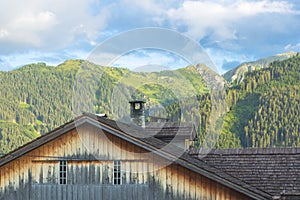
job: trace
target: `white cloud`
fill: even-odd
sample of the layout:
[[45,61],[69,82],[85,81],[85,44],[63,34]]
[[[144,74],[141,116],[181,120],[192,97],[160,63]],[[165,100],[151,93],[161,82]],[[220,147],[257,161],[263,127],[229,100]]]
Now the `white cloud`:
[[121,56],[111,63],[114,67],[115,66],[125,67],[132,70],[137,69],[141,67],[148,66],[148,67],[155,66],[161,66],[161,68],[176,69],[185,67],[189,65],[189,63],[182,58],[170,52],[154,49],[138,49],[140,50],[135,50],[126,54]]
[[240,13],[242,15],[255,15],[261,13],[279,13],[288,14],[286,13],[294,14],[298,12],[294,10],[293,9],[293,5],[285,1],[276,1],[264,0],[262,1],[240,1],[235,4],[231,5],[232,9],[236,9],[238,13]]
[[57,23],[54,13],[49,11],[41,11],[43,12],[35,13],[27,13],[22,15],[15,19],[13,23],[12,24],[13,27],[18,27],[23,29],[27,28],[33,30],[44,30],[50,28],[56,23]]
[[5,29],[0,29],[0,39],[3,38],[4,38],[9,34],[7,30]]
[[41,62],[46,63],[51,66],[56,66],[69,59],[86,59],[88,55],[89,52],[87,52],[80,50],[63,50],[65,51],[48,52],[34,51],[30,51],[22,53],[17,53],[6,55],[0,55],[0,71],[5,71],[14,69],[25,65],[28,64]]
[[[117,1],[97,0],[66,0],[62,1],[56,0],[28,0],[24,1],[14,0],[0,0],[0,46],[6,48],[0,48],[0,58],[12,63],[13,67],[16,59],[32,62],[42,57],[42,52],[45,52],[45,57],[52,56],[56,59],[57,55],[48,52],[58,52],[64,54],[61,58],[72,58],[76,55],[88,55],[87,51],[96,46],[99,42],[123,31],[127,31],[131,29],[153,26],[159,27],[172,28],[186,34],[196,40],[205,41],[205,48],[217,49],[226,53],[217,53],[212,58],[218,66],[222,66],[222,60],[228,61],[242,59],[242,55],[252,52],[258,54],[263,53],[268,54],[272,51],[278,53],[285,50],[299,51],[299,11],[300,3],[296,0],[200,0],[196,1],[190,0],[166,0],[162,1],[156,0],[121,0]],[[133,65],[136,60],[127,58],[128,63]],[[31,56],[32,52],[40,52],[38,57]],[[161,56],[161,61],[170,62]],[[139,60],[140,65],[147,62]],[[238,58],[233,58],[235,53]],[[2,58],[7,55],[7,59]]]
[[163,1],[156,1],[156,2],[152,0],[123,0],[123,3],[129,5],[134,5],[134,6],[139,8],[143,10],[143,11],[152,12],[154,14],[160,14],[163,10]]
[[285,50],[287,51],[291,51],[300,52],[300,43],[296,43],[298,44],[289,44],[284,47]]
[[[213,61],[214,63],[217,67],[219,73],[221,74],[225,73],[228,69],[223,69],[222,67],[225,62],[237,62],[241,63],[251,61],[257,60],[252,56],[243,54],[244,53],[239,53],[227,51],[219,49],[211,48],[206,49],[206,50],[208,54]],[[234,67],[238,67],[236,66],[231,66]]]
[[293,4],[291,4],[286,1],[269,1],[271,0],[257,1],[242,0],[236,1],[227,1],[218,0],[214,1],[184,1],[180,7],[167,10],[168,19],[172,22],[174,28],[182,27],[186,27],[187,33],[196,38],[200,39],[209,34],[220,40],[233,39],[237,39],[236,31],[234,25],[235,23],[243,20],[244,18],[261,14],[268,14],[272,13],[283,14],[297,14],[300,12],[293,9]]
[[31,44],[35,46],[40,46],[42,42],[43,42],[41,37],[40,36],[41,32],[47,31],[50,30],[51,32],[52,27],[57,23],[58,23],[54,13],[53,13],[49,11],[42,11],[38,13],[28,13],[18,16],[9,23],[6,27],[7,30],[8,28],[7,34],[3,37],[1,38],[3,39],[17,43],[24,43]]
[[94,0],[66,0],[63,2],[56,0],[46,0],[42,1],[34,0],[21,1],[13,0],[3,0],[0,4],[1,19],[0,20],[0,45],[4,44],[7,46],[14,46],[15,49],[20,50],[28,48],[58,49],[66,47],[77,38],[86,39],[92,42],[96,39],[100,31],[106,27],[106,21],[110,14],[105,8],[98,10],[93,13],[91,5],[94,3]]

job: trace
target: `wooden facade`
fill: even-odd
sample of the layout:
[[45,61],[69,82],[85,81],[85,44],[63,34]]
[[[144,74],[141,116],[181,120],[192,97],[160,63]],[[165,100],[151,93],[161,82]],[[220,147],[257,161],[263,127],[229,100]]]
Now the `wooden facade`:
[[[126,140],[103,129],[90,123],[84,123],[77,127],[74,126],[68,129],[64,127],[58,129],[59,133],[53,132],[53,137],[42,137],[33,142],[28,144],[11,154],[9,154],[0,161],[0,199],[121,199],[231,199],[235,200],[246,199],[254,199],[233,189],[220,181],[215,181],[176,162],[172,163],[166,158],[156,153],[152,153],[148,150],[136,144],[138,140]],[[60,165],[66,163],[66,169],[63,169]],[[116,161],[120,166],[119,171],[116,167]],[[66,181],[62,181],[65,177]]]

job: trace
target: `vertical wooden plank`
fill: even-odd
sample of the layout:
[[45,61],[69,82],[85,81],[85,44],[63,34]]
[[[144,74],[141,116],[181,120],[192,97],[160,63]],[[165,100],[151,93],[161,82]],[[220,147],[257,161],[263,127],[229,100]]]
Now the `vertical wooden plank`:
[[87,185],[83,185],[83,199],[90,199],[89,188],[89,186]]
[[216,200],[221,200],[222,198],[222,189],[223,189],[220,184],[216,183],[215,186],[215,188]]
[[91,140],[90,142],[91,130],[91,126],[87,125],[86,126],[84,136],[84,151],[85,155],[89,155],[90,154],[89,150],[90,152],[90,146]]
[[[138,182],[138,163],[136,162],[131,162],[131,166],[132,182],[133,184],[137,184]],[[133,159],[136,160],[137,158],[137,154],[135,153],[136,151],[136,146],[132,145],[130,145],[131,152],[130,150],[131,153],[132,151]]]
[[110,185],[106,185],[105,188],[104,193],[104,197],[107,197],[107,199],[112,199],[112,186]]
[[153,156],[154,166],[154,170],[155,168],[154,175],[154,179],[153,183],[154,189],[153,187],[154,193],[154,199],[162,199],[165,197],[163,196],[162,195],[162,191],[164,191],[161,180],[162,179],[164,178],[161,175],[161,171],[159,168],[158,170],[160,161],[156,155]]
[[226,200],[230,200],[231,199],[230,196],[230,191],[226,186],[225,188],[225,198]]
[[[126,176],[124,177],[123,178],[123,182],[124,180],[123,184],[127,184],[130,183],[130,162],[123,162],[123,176]],[[124,141],[122,141],[123,152],[122,155],[123,159],[129,159],[130,155],[128,144],[128,142]]]
[[91,140],[90,143],[90,154],[95,155],[96,151],[95,147],[96,137],[96,127],[92,126],[91,129],[92,127],[90,139]]
[[102,171],[103,161],[102,163],[101,161],[97,167],[97,171],[98,169],[97,173],[98,175],[97,184],[101,184],[102,182]]
[[13,182],[12,180],[13,184],[13,189],[16,190],[18,186],[19,180],[19,174],[17,162],[16,160],[12,162],[12,169],[9,170],[12,171],[13,175]]
[[225,186],[221,185],[221,187],[222,195],[220,199],[225,199],[226,200],[226,193],[227,191]]
[[108,134],[106,135],[108,139],[107,142],[107,151],[106,151],[108,156],[108,160],[114,160],[113,154],[114,150],[113,152],[113,147],[112,143],[113,139],[111,135],[112,134]]
[[132,187],[131,190],[132,194],[130,195],[132,195],[132,199],[134,199],[138,200],[138,196],[139,198],[138,193],[138,186],[139,185],[135,184],[130,187]]
[[73,131],[72,129],[73,143],[73,153],[74,157],[78,156],[80,151],[79,148],[80,148],[79,145],[79,136],[77,130],[78,129],[74,129]]
[[127,196],[128,194],[126,186],[128,185],[125,184],[123,185],[122,186],[122,187],[120,191],[121,197],[121,199],[128,199]]
[[202,180],[202,176],[198,174],[196,176],[196,199],[203,199],[203,195],[202,195],[203,193],[201,185]]
[[52,200],[51,195],[51,185],[45,185],[45,194],[43,198],[43,199]]
[[42,190],[43,188],[38,186],[37,184],[35,188],[36,195],[36,199],[42,199],[42,195],[41,192],[42,194]]
[[112,148],[113,160],[120,160],[120,153],[119,138],[115,136],[112,136],[111,142],[112,144]]
[[174,199],[178,198],[178,178],[177,165],[175,164],[173,164],[169,167],[171,167],[171,183],[173,188],[172,189],[172,198]]
[[89,187],[88,185],[89,193],[89,199],[91,200],[95,200],[93,199],[97,200],[93,197],[95,196],[94,191],[95,193],[95,185],[90,185]]
[[110,161],[108,164],[108,170],[109,180],[109,184],[113,184],[113,175],[114,171],[112,170],[114,170],[113,166],[113,162]]
[[144,187],[144,193],[147,198],[146,199],[148,200],[152,200],[150,197],[149,191],[150,193],[149,186],[148,185]]
[[207,200],[209,193],[208,195],[209,192],[208,187],[209,189],[209,184],[208,186],[209,182],[206,180],[208,179],[202,176],[202,185],[201,183],[203,190],[202,189],[203,193],[203,198],[205,199],[206,198]]
[[101,143],[102,139],[101,138],[101,130],[98,128],[96,128],[95,133],[96,131],[95,137],[96,145],[95,143],[96,154],[98,158],[100,157],[101,153],[101,145],[102,147]]
[[62,185],[57,185],[56,189],[57,193],[57,199],[61,199],[59,200],[63,199],[62,190],[63,192],[62,187]]
[[103,136],[104,134],[102,130],[101,129],[97,129],[98,146],[98,148],[99,153],[98,154],[99,158],[103,159],[104,157],[104,140],[105,140]]
[[143,159],[142,163],[143,169],[143,183],[145,184],[149,184],[149,175],[148,160],[147,156],[148,152],[147,154],[143,155],[142,159]]
[[165,167],[166,175],[166,189],[165,191],[166,195],[166,199],[170,199],[171,200],[172,198],[173,190],[171,181],[172,171],[172,167],[173,166],[169,165]]
[[188,177],[189,183],[189,199],[195,199],[195,175],[197,175],[193,172],[188,170],[189,172],[189,179]]
[[12,170],[10,170],[12,167],[12,163],[8,163],[8,166],[7,171],[9,175],[9,179],[8,182],[11,190],[11,186],[13,178],[13,174]]
[[184,199],[185,199],[185,191],[184,187],[185,187],[184,171],[182,167],[180,166],[178,166],[178,173],[179,175],[178,180],[179,186],[178,184],[179,188],[178,189],[180,197]]
[[40,198],[38,199],[46,199],[44,197],[45,193],[45,189],[44,185],[40,184],[41,185],[37,185],[39,186],[37,187],[40,194]]
[[78,192],[77,185],[72,185],[72,191],[71,189],[72,195],[72,199],[75,200],[79,199],[78,196]]
[[8,183],[9,175],[7,171],[7,164],[3,166],[3,173],[2,174],[4,178],[3,179],[3,190],[5,190],[5,188],[6,188],[8,184],[6,183]]
[[91,146],[92,140],[91,142],[92,128],[90,125],[85,125],[87,126],[86,128],[86,132],[84,133],[85,135],[85,144],[84,149],[85,155],[90,155]]
[[62,146],[62,142],[60,137],[56,139],[55,148],[55,155],[58,157],[62,157],[63,155]]
[[[142,195],[143,189],[143,185],[139,184],[135,185],[137,197],[137,199],[143,199],[143,193]],[[144,199],[146,199],[145,196]]]
[[107,161],[109,159],[108,152],[108,144],[109,140],[106,135],[104,131],[102,133],[103,141],[102,146],[103,144],[102,153],[105,159],[106,157]]
[[72,132],[69,132],[65,134],[64,137],[66,141],[65,154],[66,157],[68,157],[72,155],[71,142],[72,144],[71,138],[72,140],[71,133]]
[[118,189],[120,189],[119,186],[113,186],[108,189],[111,190],[111,199],[118,199]]
[[[2,193],[2,191],[4,187],[4,174],[3,170],[4,172],[3,167],[2,165],[0,168],[0,193]],[[1,198],[1,195],[0,196]]]
[[209,190],[210,199],[215,200],[216,198],[216,184],[212,181],[210,179],[208,180],[209,182],[210,189]]
[[72,151],[71,153],[70,151],[71,156],[75,156],[76,154],[76,140],[77,140],[75,131],[73,129],[70,133],[70,138],[71,144],[70,142],[70,147]]
[[26,194],[26,199],[30,199],[31,191],[31,168],[29,164],[28,165],[29,161],[28,157],[26,157],[25,162],[26,162],[26,166],[28,166],[28,169],[24,169],[28,171],[24,171],[26,182],[25,180],[26,185],[25,196]]
[[0,199],[4,199],[3,195],[3,191],[2,178],[3,180],[2,172],[2,168],[0,165]]
[[77,155],[84,155],[84,151],[83,148],[84,144],[82,143],[84,143],[83,138],[84,140],[83,128],[81,127],[77,127],[77,129],[76,129],[78,134],[78,138],[77,143],[78,151]]
[[67,185],[61,185],[62,191],[61,189],[62,195],[62,199],[65,200],[67,199]]
[[84,147],[83,149],[84,145],[84,141],[83,138],[84,140],[83,128],[77,128],[79,138],[78,136],[78,148],[79,146],[78,151],[79,149],[78,154],[79,155],[84,155]]
[[78,196],[78,200],[82,200],[85,199],[83,195],[83,189],[82,185],[77,185]]
[[184,190],[185,196],[188,200],[190,197],[190,187],[189,183],[190,185],[189,181],[190,175],[190,171],[185,168],[184,169]]
[[142,180],[142,175],[141,173],[142,169],[140,165],[140,161],[139,161],[141,158],[141,154],[139,150],[139,147],[138,147],[134,145],[133,144],[134,149],[135,157],[136,162],[134,162],[134,170],[136,179],[136,183],[139,184],[141,184],[143,179]]
[[37,173],[36,170],[37,172],[36,167],[38,166],[31,161],[31,166],[32,172],[31,170],[32,178],[32,182],[35,183],[37,178],[35,177],[37,177],[36,174]]

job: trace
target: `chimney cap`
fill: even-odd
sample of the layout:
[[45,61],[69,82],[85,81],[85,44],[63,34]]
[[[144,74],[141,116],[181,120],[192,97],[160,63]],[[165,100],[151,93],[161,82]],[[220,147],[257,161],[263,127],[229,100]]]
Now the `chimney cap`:
[[145,101],[141,100],[136,100],[134,101],[129,101],[129,103],[132,103],[130,104],[135,103],[147,103]]

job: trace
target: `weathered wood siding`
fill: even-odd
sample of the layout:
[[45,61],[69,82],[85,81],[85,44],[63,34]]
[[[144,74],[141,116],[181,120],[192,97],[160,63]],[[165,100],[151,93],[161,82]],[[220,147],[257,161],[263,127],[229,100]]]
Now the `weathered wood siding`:
[[[177,164],[172,164],[165,166],[166,161],[158,156],[150,153],[139,147],[117,137],[107,133],[92,125],[84,125],[65,134],[54,140],[43,145],[15,160],[1,167],[0,168],[0,199],[101,199],[234,199],[250,199],[245,196],[222,185],[208,179]],[[113,160],[120,160],[122,163],[122,185],[113,185]],[[67,185],[59,185],[59,160],[67,160]]]

